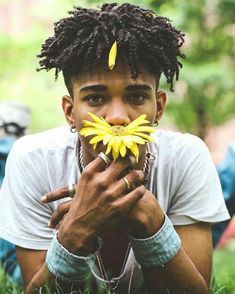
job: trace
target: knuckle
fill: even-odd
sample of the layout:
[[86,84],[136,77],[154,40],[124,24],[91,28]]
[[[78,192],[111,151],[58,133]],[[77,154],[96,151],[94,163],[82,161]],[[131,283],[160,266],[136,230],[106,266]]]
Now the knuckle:
[[137,197],[141,197],[145,194],[146,190],[145,186],[143,185],[140,186],[135,189],[135,192]]
[[61,204],[57,207],[56,213],[57,211],[57,214],[62,214],[63,213],[65,209],[65,205],[63,203]]
[[131,178],[135,181],[140,181],[144,180],[144,175],[143,171],[139,170],[133,170],[131,173]]
[[66,187],[64,187],[60,189],[59,194],[62,195],[67,195],[68,193],[68,188]]
[[94,172],[90,166],[88,165],[84,170],[81,176],[82,179],[88,181],[89,181],[93,178],[94,174]]
[[123,215],[123,210],[122,208],[118,203],[114,202],[110,204],[111,208],[111,212],[113,216],[119,216]]
[[99,175],[99,177],[96,181],[96,187],[100,190],[106,190],[107,186],[107,182],[106,178],[100,177]]

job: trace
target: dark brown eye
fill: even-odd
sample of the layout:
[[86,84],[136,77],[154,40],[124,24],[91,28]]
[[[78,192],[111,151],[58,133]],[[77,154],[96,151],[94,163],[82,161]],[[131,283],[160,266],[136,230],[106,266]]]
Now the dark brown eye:
[[104,103],[106,100],[105,96],[93,94],[91,95],[89,95],[84,98],[84,100],[88,102],[88,103],[93,105],[100,104]]

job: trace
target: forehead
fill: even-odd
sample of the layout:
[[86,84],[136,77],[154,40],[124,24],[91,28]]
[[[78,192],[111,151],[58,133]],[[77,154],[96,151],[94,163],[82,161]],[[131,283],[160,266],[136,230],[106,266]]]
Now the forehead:
[[140,67],[140,72],[141,72],[136,80],[132,79],[130,70],[128,65],[123,63],[117,63],[113,70],[108,70],[101,68],[96,68],[92,70],[80,73],[79,75],[75,76],[71,79],[73,87],[76,87],[76,89],[88,86],[95,84],[97,85],[101,84],[110,87],[125,87],[129,85],[144,84],[148,85],[155,90],[158,84],[158,80],[155,76],[151,74],[142,67]]

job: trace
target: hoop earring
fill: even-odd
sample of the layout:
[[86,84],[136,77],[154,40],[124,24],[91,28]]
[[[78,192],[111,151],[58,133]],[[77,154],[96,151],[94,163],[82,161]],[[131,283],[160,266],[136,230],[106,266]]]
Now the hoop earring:
[[71,126],[70,129],[71,133],[76,133],[76,127],[75,126]]
[[157,120],[153,123],[153,127],[157,127],[159,124],[158,120]]

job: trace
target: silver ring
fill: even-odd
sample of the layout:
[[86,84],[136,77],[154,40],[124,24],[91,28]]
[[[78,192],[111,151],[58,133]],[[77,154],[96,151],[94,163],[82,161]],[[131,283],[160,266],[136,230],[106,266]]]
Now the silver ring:
[[106,165],[109,165],[111,161],[110,160],[107,155],[106,155],[102,152],[101,151],[98,155],[98,157],[99,157],[104,161]]
[[71,184],[69,185],[68,186],[68,193],[69,197],[74,197],[76,189],[75,184]]
[[128,191],[131,187],[131,184],[130,183],[126,177],[123,178],[123,179],[126,185]]

